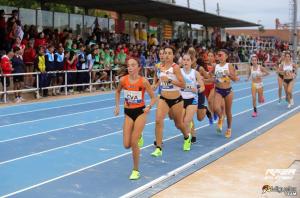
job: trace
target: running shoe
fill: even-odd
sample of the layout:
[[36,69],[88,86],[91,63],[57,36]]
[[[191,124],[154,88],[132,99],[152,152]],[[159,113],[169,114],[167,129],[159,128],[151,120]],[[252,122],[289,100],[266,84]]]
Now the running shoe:
[[293,107],[294,104],[294,100],[292,99],[291,98],[290,102]]
[[252,115],[252,117],[257,117],[257,112],[253,112]]
[[144,144],[144,140],[142,134],[138,141],[138,144],[139,148],[142,148]]
[[191,137],[190,134],[188,138],[184,140],[183,146],[183,150],[185,151],[189,151],[191,147]]
[[162,156],[162,150],[160,148],[156,148],[154,152],[151,153],[152,156],[157,157]]
[[136,180],[140,178],[140,174],[139,171],[133,170],[132,171],[132,172],[129,178],[131,180]]
[[288,104],[287,108],[289,109],[293,106],[291,104]]
[[281,105],[281,100],[279,100],[278,103],[278,105]]
[[226,138],[230,138],[231,136],[231,129],[227,129],[226,133],[225,131],[225,136]]

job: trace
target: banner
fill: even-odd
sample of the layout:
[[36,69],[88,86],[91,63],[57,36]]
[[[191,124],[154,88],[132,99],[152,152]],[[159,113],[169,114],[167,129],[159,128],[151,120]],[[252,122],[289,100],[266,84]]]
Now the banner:
[[172,34],[173,36],[172,32],[173,34],[173,29],[172,25],[164,25],[164,39],[172,39]]
[[155,20],[151,20],[149,23],[149,35],[150,35],[154,34],[155,36],[156,38],[157,36],[157,32],[158,26],[156,21]]

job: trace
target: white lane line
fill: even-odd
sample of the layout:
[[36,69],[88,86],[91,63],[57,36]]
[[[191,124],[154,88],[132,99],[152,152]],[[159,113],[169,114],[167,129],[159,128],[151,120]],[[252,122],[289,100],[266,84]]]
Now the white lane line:
[[[87,104],[106,101],[113,100],[115,100],[115,98],[109,98],[107,99],[100,100],[96,100],[85,102],[79,103],[67,105],[63,105],[54,107],[44,108],[28,111],[16,112],[18,113],[4,114],[0,115],[0,117],[16,115],[21,114],[35,112],[43,111],[52,109],[56,109],[64,107],[78,106],[79,105]],[[251,88],[252,87],[248,87],[246,88],[236,89],[236,90],[234,89],[235,92],[246,90]],[[40,102],[32,103],[28,103],[31,104],[42,103],[46,103],[56,101],[54,100],[50,101]],[[266,83],[265,85],[275,84],[278,82],[273,82],[271,83]],[[248,82],[243,82],[243,83],[247,84],[249,83],[250,85],[250,81]],[[109,106],[111,107],[106,107],[109,108],[114,108],[114,106]],[[17,106],[26,105],[28,105],[26,104],[22,104],[20,105]],[[242,85],[242,83],[238,84],[236,85]],[[85,97],[91,97],[89,96],[82,96]],[[65,100],[69,100],[71,99],[67,99]],[[120,98],[123,99],[123,97]],[[58,101],[60,101],[59,99]]]
[[139,194],[148,189],[171,177],[180,173],[194,165],[198,163],[216,153],[221,151],[239,141],[248,136],[269,125],[284,117],[300,108],[300,106],[297,106],[291,110],[263,124],[258,127],[247,132],[243,135],[209,152],[193,160],[186,164],[181,166],[174,170],[169,172],[166,174],[132,191],[120,197],[123,198],[127,198],[132,197]]
[[[57,118],[70,116],[75,115],[77,115],[90,112],[101,110],[110,109],[116,107],[114,106],[109,106],[111,107],[98,108],[90,110],[83,111],[74,113],[66,114],[55,116],[48,117],[39,119],[26,121],[22,122],[12,123],[14,124],[8,124],[0,126],[0,128],[11,126],[23,124],[31,123],[40,121],[53,119]],[[233,90],[236,94],[236,92],[249,89],[249,86],[248,88],[244,88],[236,91],[234,90]],[[277,89],[278,88],[276,88],[263,92],[266,93],[267,93]],[[250,97],[251,96],[246,96],[238,99],[241,100],[245,98]],[[151,100],[146,100],[146,102],[150,101]],[[75,106],[73,105],[68,105],[71,106]],[[56,108],[60,108],[62,107],[58,107]],[[275,83],[270,83],[273,84]],[[239,100],[234,100],[237,101]],[[119,105],[122,106],[124,105]],[[33,112],[35,111],[30,111]],[[297,84],[296,82],[295,84]],[[49,109],[51,109],[50,107]]]
[[[24,156],[20,157],[5,161],[1,162],[0,161],[0,165],[6,164],[11,162],[27,158],[34,156],[35,156],[53,151],[59,150],[65,148],[71,147],[75,145],[77,145],[88,142],[103,138],[104,137],[105,137],[117,134],[122,132],[122,130],[119,130],[105,135],[99,136],[81,141],[80,141],[70,144],[58,147],[43,151],[39,152]],[[233,115],[233,117],[235,117],[239,115],[247,112],[253,109],[251,108],[238,113]],[[273,100],[272,100],[261,105],[258,105],[258,107],[261,107],[271,103],[275,101],[277,101],[277,99]],[[156,122],[150,122],[145,125],[151,125],[155,123]],[[299,92],[300,92],[300,90],[294,93],[295,94]],[[164,119],[167,120],[169,119]]]
[[[119,117],[124,117],[124,114],[122,114],[122,115],[110,117],[103,119],[87,122],[86,122],[79,124],[69,126],[65,127],[58,128],[46,131],[41,132],[28,135],[18,137],[4,140],[0,140],[0,143],[3,143],[12,141],[25,138],[31,137],[39,135],[45,134],[56,131],[67,129],[75,127],[87,125],[109,120],[112,119],[121,118]],[[157,109],[158,108],[154,108],[149,111],[153,111]],[[121,104],[120,106],[122,106]]]
[[[10,124],[2,125],[0,127],[1,128],[12,126],[24,124],[36,122],[40,121],[49,120],[57,118],[65,117],[69,116],[78,115],[91,112],[103,110],[108,109],[114,108],[116,106],[112,106],[110,107],[98,108],[90,110],[82,111],[74,113],[60,115],[48,117],[39,119],[26,121],[14,123]],[[149,100],[144,101],[147,102],[151,100]],[[109,117],[111,118],[115,118],[115,116],[113,117]],[[125,105],[121,105],[119,106],[123,106]]]
[[[89,122],[85,122],[80,124],[73,125],[50,130],[41,132],[28,135],[22,136],[21,136],[14,138],[4,140],[0,140],[0,143],[3,143],[17,140],[31,137],[45,134],[50,133],[56,131],[62,130],[75,127],[80,126],[91,124],[97,123],[98,122],[105,121],[111,119],[120,118],[118,117],[122,117],[125,115],[120,115],[122,116],[116,116],[103,119],[93,121]],[[247,98],[252,96],[250,95],[249,95],[244,97],[235,99],[232,101],[237,101]],[[155,108],[150,111],[157,109]],[[265,91],[266,94],[268,91]],[[275,90],[274,88],[273,90]],[[270,91],[272,90],[268,90]],[[296,91],[295,93],[297,93]],[[0,127],[1,129],[1,125]]]
[[[89,122],[85,122],[81,124],[71,125],[72,126],[63,127],[56,129],[54,129],[37,133],[32,134],[18,137],[4,140],[0,140],[0,143],[2,143],[17,140],[21,139],[35,136],[49,133],[55,131],[57,131],[70,128],[84,125],[97,123],[98,122],[105,121],[111,119],[119,118],[120,116],[115,117],[114,115],[113,117],[111,117],[104,119],[97,120]],[[59,117],[63,117],[65,116],[78,114],[87,112],[96,111],[100,109],[96,109],[92,110],[79,112],[72,114],[68,114],[62,115]],[[29,123],[35,121],[25,121],[27,122],[23,122],[6,125],[0,126],[0,128],[2,127],[15,125],[20,124]],[[234,99],[233,102],[241,100],[252,96],[253,95],[249,95],[241,98]],[[49,119],[51,119],[51,117],[46,118],[40,119],[39,120],[39,121]],[[266,94],[269,91],[265,91]],[[59,116],[55,116],[56,119]],[[104,108],[100,108],[101,110]],[[124,116],[123,114],[121,117]],[[153,110],[157,108],[152,109]],[[119,105],[122,106],[124,105]],[[148,101],[147,99],[146,101]]]
[[[1,198],[3,198],[15,195],[25,191],[31,190],[32,189],[58,180],[75,174],[86,170],[105,163],[122,157],[131,154],[131,152],[127,152],[122,154],[97,163],[68,173],[51,179],[19,190],[2,196]],[[249,132],[230,142],[220,147],[215,149],[209,153],[205,154],[205,157],[201,156],[198,158],[192,161],[193,163],[189,162],[192,164],[196,163],[200,161],[208,156],[213,152],[213,153],[217,152],[225,147],[225,145],[227,146],[234,143],[235,142],[257,131],[259,129],[254,129]],[[152,182],[155,181],[163,181],[165,178],[163,180],[158,178],[158,179],[154,180],[143,186],[135,190],[134,192],[138,193],[137,190],[139,189],[143,191],[148,188],[154,185]],[[288,114],[298,109],[300,106],[297,106],[297,107],[276,118],[275,117],[276,120],[273,119],[273,122]],[[181,136],[181,134],[165,139],[164,141],[167,141]],[[272,120],[260,126],[261,128],[268,125],[265,124],[271,124]],[[150,147],[154,145],[150,144],[140,149],[145,149]],[[259,106],[260,107],[268,104],[278,100],[274,100]],[[197,128],[195,129],[197,130],[208,126],[208,124],[205,125]],[[253,110],[251,109],[253,108],[243,111],[243,113]],[[240,115],[242,112],[239,113],[234,115],[232,116],[234,117]],[[128,196],[128,194],[126,194],[122,196]],[[185,165],[184,167],[183,171],[185,169]],[[170,175],[169,172],[167,175]],[[164,176],[161,177],[166,177],[166,175]],[[300,92],[299,90],[297,93]],[[176,169],[177,170],[180,168]],[[170,174],[173,175],[175,174]]]
[[29,105],[41,104],[45,103],[60,102],[60,101],[65,102],[72,102],[72,100],[74,100],[78,99],[92,97],[90,98],[95,97],[97,97],[105,95],[113,94],[116,92],[112,91],[108,91],[110,92],[104,92],[106,93],[100,92],[92,92],[96,94],[94,95],[80,96],[80,95],[70,98],[62,98],[64,99],[54,98],[52,101],[52,99],[48,101],[37,101],[29,102],[18,104],[11,106],[3,107],[3,109],[5,109],[13,107],[13,108],[16,107],[24,106]]
[[[96,103],[106,101],[114,100],[114,97],[113,99],[109,98],[111,99],[96,100],[85,102],[73,104],[67,105],[58,106],[54,107],[44,108],[28,111],[24,111],[15,113],[7,114],[0,115],[0,117],[9,116],[21,114],[28,113],[43,111],[47,110],[56,109],[62,108],[64,107],[68,107],[77,106],[85,104]],[[120,98],[123,99],[123,97]]]
[[[20,157],[5,161],[1,162],[0,161],[0,165],[6,164],[12,162],[27,158],[34,156],[40,155],[46,153],[47,153],[58,150],[65,148],[71,147],[77,145],[95,140],[101,139],[105,137],[114,135],[122,132],[124,130],[121,130],[117,131],[103,135],[81,141],[80,141],[70,144],[58,147],[43,151],[39,152],[24,156]],[[156,122],[150,122],[145,125],[151,125],[155,123]],[[165,120],[167,120],[166,118]]]

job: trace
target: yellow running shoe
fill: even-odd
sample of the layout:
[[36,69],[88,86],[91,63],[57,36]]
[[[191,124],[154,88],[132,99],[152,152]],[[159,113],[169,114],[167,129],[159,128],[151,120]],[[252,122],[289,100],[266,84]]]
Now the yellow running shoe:
[[227,129],[226,133],[225,131],[225,136],[226,138],[230,138],[231,136],[231,129]]
[[217,133],[220,134],[222,133],[223,119],[223,117],[219,118],[217,125]]
[[140,178],[140,174],[139,171],[133,170],[132,171],[132,172],[129,178],[131,180],[136,180]]
[[151,153],[152,156],[157,157],[162,156],[162,150],[160,148],[156,148],[154,152]]
[[138,144],[139,148],[142,148],[144,144],[144,140],[142,134],[138,141]]
[[191,136],[189,135],[188,139],[184,140],[183,146],[183,150],[185,151],[189,151],[191,147]]

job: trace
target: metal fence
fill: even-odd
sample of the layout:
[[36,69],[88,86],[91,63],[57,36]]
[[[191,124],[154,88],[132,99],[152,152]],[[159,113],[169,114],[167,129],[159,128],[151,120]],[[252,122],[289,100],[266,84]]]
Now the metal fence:
[[[115,74],[120,68],[113,68],[115,69],[107,70],[100,69],[98,70],[88,70],[66,71],[56,71],[46,72],[47,75],[63,75],[64,79],[64,83],[60,85],[40,87],[40,80],[41,72],[23,73],[0,75],[1,78],[3,78],[3,89],[0,93],[0,95],[3,95],[3,99],[5,103],[8,101],[8,95],[20,92],[24,93],[28,92],[32,92],[36,94],[36,98],[39,99],[41,90],[50,89],[62,89],[64,94],[64,95],[68,95],[68,87],[75,87],[84,86],[91,92],[93,91],[93,87],[101,85],[105,85],[109,87],[110,91],[114,89],[114,85],[119,82],[117,75],[115,80],[114,78]],[[9,90],[6,84],[9,79],[11,81],[12,76],[35,76],[35,87],[17,90]],[[88,82],[77,84],[79,83],[72,84],[68,84],[68,73],[82,73],[84,72],[89,74]],[[108,80],[101,82],[93,82],[92,77],[92,72],[102,72],[104,71],[109,72]],[[248,73],[249,63],[233,63],[233,64],[237,70],[238,75],[247,75]],[[148,66],[149,67],[144,67],[142,73],[148,80],[152,81],[153,77],[154,67]]]

